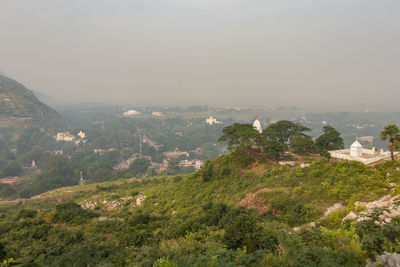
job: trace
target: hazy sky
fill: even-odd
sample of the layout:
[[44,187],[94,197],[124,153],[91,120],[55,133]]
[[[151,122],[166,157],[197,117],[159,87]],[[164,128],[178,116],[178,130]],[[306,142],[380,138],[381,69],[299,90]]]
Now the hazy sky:
[[0,70],[31,88],[59,100],[87,102],[106,101],[139,104],[259,104],[316,104],[322,102],[355,103],[400,103],[400,0],[140,0],[0,0]]

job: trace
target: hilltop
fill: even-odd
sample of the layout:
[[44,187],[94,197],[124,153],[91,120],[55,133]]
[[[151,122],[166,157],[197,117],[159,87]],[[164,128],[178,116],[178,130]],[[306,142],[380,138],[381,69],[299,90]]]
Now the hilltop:
[[[202,169],[194,174],[146,178],[122,179],[117,181],[56,189],[27,200],[1,203],[0,240],[3,258],[16,260],[19,264],[60,265],[67,262],[73,265],[172,266],[363,266],[368,259],[385,252],[399,252],[400,224],[399,219],[395,218],[384,223],[376,224],[378,214],[368,210],[369,203],[384,196],[397,196],[400,192],[400,161],[393,161],[373,167],[369,167],[357,162],[330,162],[324,158],[304,157],[297,161],[297,166],[282,165],[272,161],[256,161],[244,163],[237,154],[232,153],[207,162]],[[343,221],[350,214],[362,214],[365,220]]]
[[25,128],[31,126],[42,127],[40,128],[51,129],[64,128],[68,126],[68,121],[55,110],[38,100],[34,93],[16,81],[7,77],[0,75],[0,128],[7,128],[9,131],[12,127],[17,133],[19,128]]

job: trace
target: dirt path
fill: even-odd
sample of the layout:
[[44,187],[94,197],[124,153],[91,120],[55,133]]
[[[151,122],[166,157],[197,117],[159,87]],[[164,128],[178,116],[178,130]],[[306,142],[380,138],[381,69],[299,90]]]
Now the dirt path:
[[244,207],[248,209],[255,209],[258,211],[263,213],[267,212],[270,208],[269,206],[264,205],[264,203],[263,199],[258,196],[259,194],[268,192],[272,192],[273,190],[269,188],[263,188],[255,192],[251,192],[247,194],[246,194],[245,198],[241,199],[237,204]]
[[268,187],[257,190],[256,192],[251,192],[247,194],[246,194],[245,198],[244,198],[237,202],[237,205],[242,206],[248,209],[255,209],[260,212],[264,213],[270,209],[270,207],[264,204],[264,200],[260,197],[259,196],[260,194],[265,193],[276,191],[281,191],[288,192],[291,190],[288,188],[282,187],[270,188],[266,188]]

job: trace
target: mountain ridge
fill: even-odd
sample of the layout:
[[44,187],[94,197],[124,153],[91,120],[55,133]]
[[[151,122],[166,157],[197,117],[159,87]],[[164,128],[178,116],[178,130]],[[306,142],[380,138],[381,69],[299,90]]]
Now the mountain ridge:
[[32,91],[28,89],[19,82],[0,74],[0,128],[15,127],[21,126],[25,128],[29,126],[36,126],[48,129],[62,129],[68,127],[69,123],[68,120],[61,115],[54,109],[40,101]]

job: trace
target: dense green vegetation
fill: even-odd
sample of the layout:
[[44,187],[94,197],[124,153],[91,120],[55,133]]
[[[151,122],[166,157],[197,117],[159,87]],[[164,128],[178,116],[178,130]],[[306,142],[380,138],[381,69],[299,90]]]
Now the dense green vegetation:
[[[392,182],[400,184],[400,161],[387,162],[373,169],[356,162],[341,162],[331,163],[324,159],[304,159],[312,165],[306,168],[282,166],[270,161],[254,163],[244,163],[237,154],[233,153],[207,163],[200,172],[181,176],[145,178],[104,183],[61,189],[47,193],[38,198],[22,205],[4,206],[0,209],[0,241],[2,245],[1,258],[11,260],[21,265],[78,265],[166,266],[363,266],[369,258],[386,251],[399,253],[400,220],[394,219],[391,223],[380,226],[374,223],[377,214],[372,214],[370,220],[357,223],[340,221],[354,206],[354,201],[370,201],[388,193]],[[263,212],[243,208],[237,204],[250,192],[260,192],[259,196],[268,209]],[[344,204],[347,210],[335,212],[323,220],[319,220],[326,208],[337,202]],[[315,228],[305,228],[295,233],[292,228],[312,221],[317,222]],[[81,208],[78,204],[90,203],[95,203],[93,210]],[[136,197],[147,196],[142,205],[136,206]],[[112,209],[107,203],[122,202],[121,206]]]
[[33,126],[38,126],[49,129],[68,127],[69,125],[68,121],[53,109],[39,101],[33,93],[33,92],[27,89],[22,85],[11,79],[0,75],[0,117],[1,121],[0,125],[0,129],[7,128],[9,133],[18,135],[18,131],[28,125]]
[[394,152],[395,148],[399,148],[400,142],[400,131],[396,124],[387,125],[381,133],[381,139],[384,140],[388,139],[388,146],[390,153],[391,151],[391,157],[393,161],[394,159]]
[[299,155],[307,155],[318,152],[322,155],[329,157],[328,149],[339,149],[343,148],[343,140],[338,132],[332,126],[325,126],[323,129],[323,134],[314,142],[312,138],[303,132],[310,131],[310,129],[301,125],[301,124],[288,121],[280,121],[271,124],[260,133],[254,129],[252,125],[235,123],[235,124],[225,127],[219,141],[227,143],[227,148],[235,153],[244,155],[244,159],[254,159],[267,158],[277,161],[286,158],[292,157],[288,152]]

